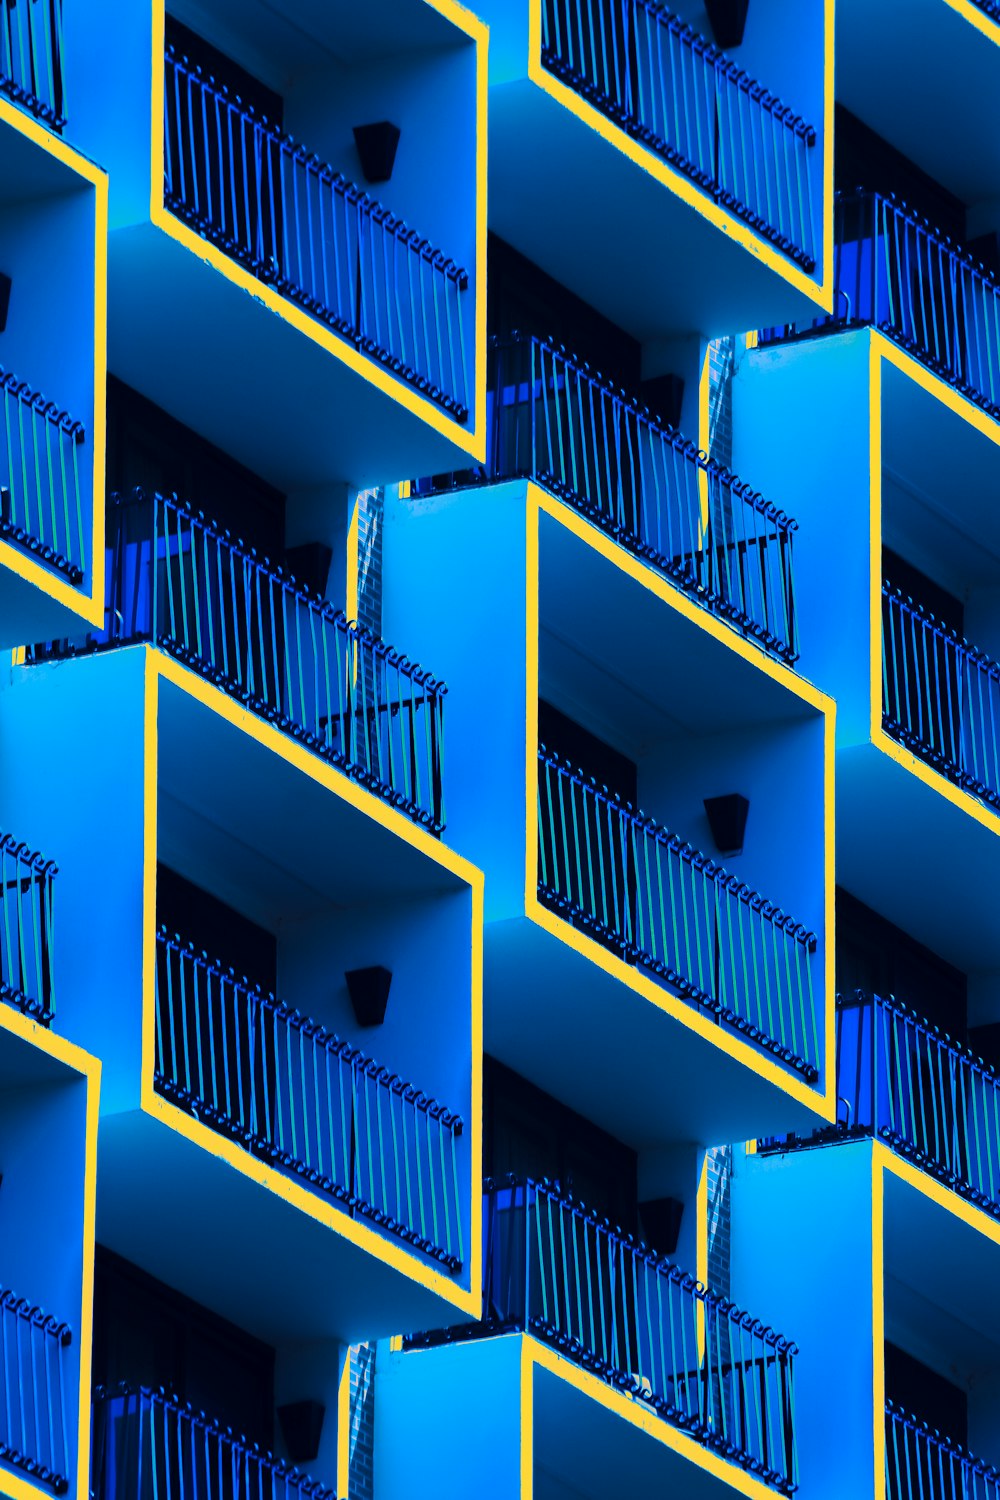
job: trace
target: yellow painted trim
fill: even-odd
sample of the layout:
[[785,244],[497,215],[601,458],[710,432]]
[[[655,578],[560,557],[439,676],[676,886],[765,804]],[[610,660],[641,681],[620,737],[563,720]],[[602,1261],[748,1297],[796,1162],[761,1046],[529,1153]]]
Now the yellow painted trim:
[[336,1493],[340,1500],[350,1500],[349,1485],[350,1463],[350,1421],[351,1417],[350,1390],[350,1352],[348,1347],[345,1354],[337,1389],[337,1446],[336,1469]]
[[823,276],[820,290],[824,307],[829,311],[833,311],[834,291],[834,166],[835,106],[835,0],[825,0],[824,69],[824,106],[823,134],[824,147],[821,246],[821,261]]
[[823,276],[818,282],[734,215],[718,205],[688,177],[636,141],[579,94],[544,68],[541,59],[541,0],[529,0],[527,79],[640,169],[694,210],[730,239],[827,312],[832,310],[833,295],[832,218],[833,148],[833,0],[826,0],[826,60],[824,90],[827,102],[824,135],[824,221],[820,259]]
[[708,1190],[708,1152],[702,1154],[701,1166],[696,1191],[695,1209],[696,1217],[696,1260],[695,1277],[704,1285],[708,1285],[708,1215],[709,1211]]
[[[774,1491],[716,1452],[662,1418],[643,1403],[615,1389],[595,1375],[581,1368],[532,1336],[522,1335],[526,1357],[534,1367],[547,1371],[563,1380],[594,1402],[688,1461],[697,1469],[707,1473],[732,1492],[757,1500],[774,1500]],[[524,1379],[522,1373],[522,1421],[525,1408]]]
[[[140,1106],[145,1113],[345,1239],[431,1291],[471,1318],[480,1318],[482,1305],[482,1251],[481,1238],[482,994],[484,903],[484,873],[396,811],[216,689],[173,659],[147,646],[145,650],[142,1043]],[[349,804],[360,809],[466,884],[470,891],[471,1092],[470,1149],[470,1239],[462,1272],[470,1277],[468,1291],[446,1273],[421,1262],[412,1252],[317,1197],[309,1188],[285,1176],[163,1098],[154,1089],[155,1056],[157,788],[159,682],[171,682]]]
[[886,1500],[885,1387],[884,1360],[885,1324],[884,1245],[884,1177],[877,1150],[873,1150],[871,1160],[872,1293],[874,1472],[873,1500]]
[[882,570],[882,455],[881,440],[882,418],[881,353],[873,337],[869,342],[869,475],[870,493],[869,516],[869,685],[870,731],[872,739],[882,734],[882,609],[881,604]]
[[902,349],[892,340],[873,327],[869,332],[872,349],[882,362],[891,364],[975,428],[980,433],[996,444],[1000,445],[1000,422],[991,417],[974,402],[959,393],[946,381],[929,370],[922,362]]
[[531,1346],[536,1342],[528,1336],[522,1336],[520,1354],[520,1421],[520,1500],[532,1500],[534,1489],[534,1398],[533,1379],[534,1363]]
[[360,495],[355,495],[352,503],[347,535],[347,570],[345,604],[345,610],[348,620],[357,621],[360,593],[360,567],[361,563],[360,544]]
[[876,1139],[872,1142],[875,1161],[883,1172],[894,1176],[1000,1248],[1000,1224],[990,1215],[939,1181],[932,1175],[897,1154],[885,1143]]
[[1000,23],[993,21],[970,0],[944,0],[945,4],[955,11],[964,21],[982,33],[986,39],[995,45],[1000,44]]

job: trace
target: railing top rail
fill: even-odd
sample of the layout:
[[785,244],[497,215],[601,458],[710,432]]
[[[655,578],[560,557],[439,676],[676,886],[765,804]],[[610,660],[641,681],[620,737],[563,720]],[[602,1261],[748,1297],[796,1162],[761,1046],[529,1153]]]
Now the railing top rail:
[[364,1052],[338,1036],[299,1010],[286,1006],[271,993],[250,982],[246,976],[238,977],[233,969],[225,967],[178,934],[171,934],[164,925],[157,930],[157,942],[165,948],[187,955],[204,971],[244,994],[279,1020],[286,1022],[318,1046],[368,1075],[459,1136],[465,1127],[462,1117],[420,1090]]
[[316,174],[323,182],[377,222],[464,290],[468,284],[468,272],[388,209],[274,123],[263,113],[231,91],[225,83],[218,81],[168,42],[165,47],[166,58],[188,77],[197,79],[200,86],[216,98],[233,106],[246,119],[258,126],[276,146],[285,148],[300,164]]
[[489,341],[491,347],[500,350],[535,345],[563,361],[581,375],[602,394],[624,406],[634,415],[665,438],[682,457],[724,484],[739,498],[763,515],[780,529],[790,531],[798,530],[798,522],[779,509],[732,471],[711,457],[677,429],[659,418],[637,399],[556,340],[535,334],[523,333],[516,329],[505,335],[492,335]]
[[944,1453],[958,1460],[983,1478],[1000,1481],[1000,1469],[978,1458],[969,1450],[941,1433],[924,1420],[906,1411],[888,1398],[885,1403],[886,1416],[900,1420],[910,1431],[918,1434]]
[[55,861],[47,859],[42,853],[32,850],[26,842],[15,839],[13,835],[0,833],[0,850],[17,858],[23,863],[32,866],[35,872],[41,875],[57,875],[58,867]]
[[86,431],[84,425],[56,403],[45,397],[44,393],[37,391],[11,371],[6,371],[0,366],[0,387],[8,390],[26,405],[34,407],[37,411],[80,442],[85,439]]
[[144,505],[161,505],[173,511],[201,529],[205,535],[246,558],[265,576],[305,605],[317,611],[353,640],[372,649],[377,657],[387,665],[404,673],[429,694],[443,698],[448,692],[447,684],[380,639],[358,622],[349,620],[344,611],[334,605],[320,593],[304,585],[279,564],[272,563],[268,556],[258,557],[256,549],[223,528],[175,494],[167,496],[138,487],[126,492],[113,492],[108,502],[118,509],[140,508]]
[[294,1482],[303,1493],[312,1496],[314,1500],[336,1500],[335,1492],[312,1479],[294,1466],[191,1404],[173,1395],[163,1387],[156,1388],[137,1383],[123,1381],[111,1385],[95,1386],[91,1400],[95,1405],[121,1397],[137,1397],[150,1401],[187,1419],[202,1431],[213,1434],[256,1458],[277,1476]]
[[765,919],[782,928],[792,937],[814,951],[817,944],[817,935],[717,863],[617,794],[599,786],[594,778],[588,777],[567,759],[563,759],[540,744],[538,748],[538,761],[571,779],[575,785],[585,788],[602,804],[621,813],[639,830],[653,836],[657,841],[705,876],[763,915]]
[[835,194],[835,202],[841,204],[851,201],[869,201],[877,203],[888,210],[895,216],[904,220],[913,228],[928,235],[954,258],[1000,291],[993,273],[978,260],[967,246],[953,240],[930,219],[914,209],[903,199],[871,189],[856,187],[851,189],[839,189]]
[[899,588],[884,580],[882,587],[883,598],[899,603],[900,607],[926,624],[938,638],[953,645],[963,652],[974,664],[984,669],[996,680],[1000,680],[1000,663],[958,633],[954,628],[939,620],[924,606],[907,595]]
[[666,1256],[659,1254],[609,1220],[602,1218],[562,1189],[559,1183],[550,1179],[535,1179],[527,1175],[509,1174],[505,1176],[485,1177],[483,1183],[484,1193],[494,1193],[508,1189],[524,1189],[527,1193],[545,1197],[558,1206],[568,1210],[599,1233],[628,1249],[640,1262],[663,1274],[697,1299],[712,1307],[721,1315],[751,1331],[780,1353],[793,1355],[799,1352],[794,1342],[783,1337],[775,1330],[741,1309],[733,1302],[705,1285]]
[[58,1339],[60,1345],[67,1346],[72,1342],[72,1330],[70,1325],[45,1312],[44,1308],[19,1295],[13,1289],[0,1289],[0,1307],[10,1312],[23,1321]]
[[802,137],[809,146],[815,145],[817,138],[815,128],[781,101],[779,97],[767,90],[719,47],[708,40],[660,0],[633,0],[634,4],[648,14],[650,18],[661,22],[672,32],[744,92],[749,93],[754,100]]
[[1000,1086],[1000,1078],[994,1069],[965,1044],[960,1042],[893,996],[859,990],[849,993],[836,995],[836,1006],[838,1010],[846,1010],[872,1003],[914,1026],[923,1034],[972,1067],[983,1076]]

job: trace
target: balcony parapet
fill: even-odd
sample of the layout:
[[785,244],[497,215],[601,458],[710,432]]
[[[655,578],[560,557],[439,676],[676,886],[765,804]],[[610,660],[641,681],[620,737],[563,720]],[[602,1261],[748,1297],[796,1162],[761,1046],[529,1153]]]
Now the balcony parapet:
[[53,934],[53,883],[58,866],[10,835],[0,833],[0,998],[43,1025],[49,1026],[54,1018],[55,1004],[52,970]]
[[890,735],[960,787],[996,809],[1000,809],[1000,749],[996,730],[1000,720],[1000,665],[886,581],[882,589],[883,613],[882,642],[883,727]]
[[26,0],[22,5],[8,1],[0,16],[0,91],[55,130],[61,132],[65,125],[62,72],[64,51],[62,11],[62,0]]
[[[22,547],[76,584],[82,583],[87,562],[78,450],[86,438],[84,426],[11,373],[0,370],[0,400],[4,409],[0,435],[0,536]],[[41,8],[27,3],[4,15]],[[0,15],[0,37],[5,23]]]
[[158,646],[437,835],[443,830],[442,753],[445,685],[357,625],[322,598],[177,499],[138,491],[110,497],[104,629],[81,638],[56,640],[29,648],[29,661],[65,657],[141,642]]
[[462,308],[469,275],[419,234],[167,44],[165,55],[165,206],[257,276],[464,423],[468,420],[471,398]]
[[545,0],[542,6],[542,59],[544,66],[635,139],[663,159],[811,274],[815,270],[817,241],[812,186],[815,129],[657,0],[631,0],[611,8],[595,0]]
[[264,1160],[291,1173],[319,1192],[457,1274],[464,1258],[457,1146],[463,1127],[462,1119],[299,1011],[290,1009],[162,928],[157,934],[156,1087],[159,1093]]
[[490,342],[488,391],[491,404],[486,470],[465,471],[428,482],[432,489],[524,478],[539,483],[719,617],[791,664],[798,658],[792,575],[792,541],[798,524],[634,400],[554,342],[517,333]]
[[94,1431],[92,1461],[94,1500],[141,1500],[150,1486],[166,1500],[180,1500],[189,1493],[201,1500],[223,1500],[232,1495],[273,1496],[281,1492],[284,1500],[336,1500],[334,1492],[192,1406],[160,1389],[124,1383],[93,1390]]
[[789,1495],[797,1488],[793,1393],[793,1362],[796,1346],[562,1191],[558,1183],[513,1177],[487,1179],[484,1185],[484,1319],[481,1324],[413,1336],[405,1342],[411,1347],[519,1330],[531,1334],[745,1470]]
[[895,197],[857,190],[836,195],[834,217],[834,314],[809,321],[760,331],[760,344],[769,344],[825,331],[872,325],[878,328],[992,417],[1000,421],[1000,286],[969,252]]
[[0,1396],[0,1459],[60,1496],[69,1489],[69,1423],[73,1419],[72,1402],[67,1406],[69,1378],[66,1350],[72,1342],[71,1328],[7,1289],[0,1291],[0,1375],[3,1381]]
[[560,915],[617,950],[624,961],[641,966],[812,1082],[818,1078],[819,1043],[813,992],[812,968],[817,936],[680,838],[542,747],[538,751],[539,898]]
[[1000,1500],[1000,1469],[986,1463],[921,1420],[905,1412],[891,1401],[887,1401],[885,1411],[886,1433],[886,1491],[888,1500],[948,1500],[960,1496],[973,1500]]

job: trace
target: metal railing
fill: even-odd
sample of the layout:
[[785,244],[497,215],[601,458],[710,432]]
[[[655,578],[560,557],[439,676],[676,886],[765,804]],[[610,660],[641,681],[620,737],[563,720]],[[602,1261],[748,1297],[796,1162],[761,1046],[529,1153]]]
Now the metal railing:
[[95,1389],[93,1395],[92,1500],[238,1500],[335,1500],[334,1493],[199,1410],[160,1389],[125,1383]]
[[58,132],[66,125],[62,70],[64,52],[62,0],[2,0],[0,7],[0,91]]
[[0,1398],[0,1459],[60,1495],[68,1491],[70,1471],[70,1431],[75,1429],[76,1420],[70,1387],[72,1370],[67,1350],[73,1339],[69,1325],[58,1321],[9,1290],[0,1291],[0,1373],[3,1377]]
[[410,1337],[409,1347],[518,1329],[533,1334],[759,1478],[790,1494],[797,1486],[792,1365],[796,1346],[590,1211],[551,1182],[509,1177],[484,1182],[484,1316],[481,1324]]
[[431,490],[519,478],[533,478],[717,615],[790,663],[798,658],[793,589],[793,537],[798,525],[696,446],[560,346],[540,338],[516,333],[491,341],[488,357],[487,459],[484,470],[459,472],[420,483]]
[[53,940],[53,891],[57,866],[9,835],[0,834],[0,998],[47,1027],[54,1018],[55,1008],[52,968]]
[[1000,807],[1000,665],[886,582],[882,590],[882,670],[883,726],[889,734],[958,785],[994,807]]
[[452,1273],[460,1270],[464,1256],[457,1141],[463,1127],[461,1118],[298,1011],[291,1010],[162,928],[157,935],[156,1088],[259,1156],[304,1179],[310,1186],[445,1265]]
[[813,183],[816,131],[657,0],[544,0],[542,11],[542,60],[545,66],[641,143],[664,159],[810,273],[815,269],[817,240]]
[[[20,545],[77,584],[82,582],[87,562],[79,451],[86,438],[84,426],[9,372],[0,371],[0,399],[4,408],[0,433],[0,536]],[[6,0],[0,0],[0,35],[3,29]],[[33,0],[19,0],[23,7]]]
[[108,507],[105,624],[103,631],[29,648],[31,661],[145,641],[161,647],[436,834],[444,828],[442,777],[444,684],[344,617],[343,613],[213,525],[176,498],[136,493],[112,497]]
[[1000,1500],[1000,1470],[984,1462],[919,1419],[904,1412],[889,1400],[885,1408],[886,1456],[886,1500]]
[[308,312],[465,423],[471,402],[466,337],[472,333],[472,319],[463,320],[468,274],[391,213],[167,45],[165,57],[165,202],[173,212]]
[[771,343],[824,330],[870,325],[878,327],[992,416],[1000,418],[1000,287],[963,247],[955,244],[906,205],[876,193],[857,191],[836,196],[834,226],[834,315],[760,332],[760,343]]
[[698,851],[540,746],[538,754],[538,894],[547,906],[618,951],[622,959],[650,970],[690,1002],[703,1007],[813,1082],[818,1076],[819,1044],[813,981],[816,936]]

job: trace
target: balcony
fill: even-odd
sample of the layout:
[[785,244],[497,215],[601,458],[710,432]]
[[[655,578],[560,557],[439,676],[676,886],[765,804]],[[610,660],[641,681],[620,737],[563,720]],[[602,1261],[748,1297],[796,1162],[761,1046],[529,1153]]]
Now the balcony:
[[9,835],[0,835],[0,998],[43,1025],[50,1026],[55,1010],[52,969],[53,909],[53,883],[58,867]]
[[814,992],[816,936],[718,864],[540,747],[538,755],[538,895],[545,905],[663,982],[688,1002],[781,1060],[811,1083],[817,1080],[820,1051]]
[[473,398],[468,349],[473,323],[468,274],[390,212],[167,45],[165,56],[165,206],[261,279],[465,424]]
[[530,1334],[723,1457],[787,1495],[795,1490],[798,1480],[793,1417],[793,1362],[797,1347],[705,1287],[673,1264],[596,1217],[552,1183],[510,1178],[487,1181],[484,1202],[484,1320],[478,1326],[416,1336],[407,1341],[410,1348],[515,1331]]
[[55,641],[30,649],[35,661],[145,642],[161,648],[435,834],[445,826],[441,783],[444,685],[346,619],[341,612],[192,511],[176,498],[135,493],[110,500],[104,629],[80,638]]
[[814,177],[821,173],[815,130],[657,0],[630,0],[614,8],[595,0],[544,0],[542,7],[542,62],[547,68],[648,149],[659,156],[811,274],[815,270],[818,247],[814,201]]
[[[670,427],[660,424],[647,410],[555,344],[537,338],[515,335],[511,340],[495,341],[490,350],[486,479],[491,482],[530,477],[569,504],[632,553],[755,642],[791,663],[798,658],[792,578],[792,543],[797,524]],[[477,472],[448,476],[447,486],[483,482]]]
[[66,124],[63,90],[63,53],[62,0],[26,0],[20,5],[14,1],[5,5],[0,24],[0,91],[55,130],[61,131]]
[[998,710],[1000,706],[1000,666],[886,582],[883,586],[882,658],[883,727],[893,737],[957,785],[996,809],[1000,809],[1000,748],[997,741]]
[[[4,423],[0,429],[0,535],[31,553],[77,586],[82,583],[87,567],[87,546],[80,455],[86,436],[84,426],[9,372],[0,374]],[[39,7],[26,5],[8,15]]]
[[154,1083],[158,1092],[263,1160],[289,1172],[357,1217],[362,1217],[456,1273],[463,1266],[462,1219],[457,1148],[463,1120],[297,1010],[287,1008],[162,929],[157,934],[156,1051]]
[[887,1401],[885,1415],[886,1489],[888,1500],[956,1500],[961,1497],[971,1500],[996,1500],[1000,1495],[1000,1469],[986,1463],[918,1419],[905,1413],[892,1403]]
[[0,1461],[57,1495],[69,1490],[71,1467],[69,1432],[76,1420],[73,1396],[75,1373],[65,1352],[73,1341],[70,1328],[9,1289],[0,1291],[0,1377],[3,1381],[0,1402]]
[[835,313],[831,316],[762,331],[760,343],[770,343],[827,330],[873,325],[889,335],[934,372],[993,417],[1000,420],[1000,352],[996,335],[1000,314],[1000,288],[963,248],[954,244],[901,203],[875,193],[857,192],[837,196],[834,224]]
[[93,1399],[93,1500],[140,1500],[150,1492],[169,1500],[225,1500],[234,1495],[276,1496],[280,1492],[284,1500],[334,1500],[332,1492],[292,1467],[236,1435],[228,1427],[161,1390],[125,1384],[95,1389]]

